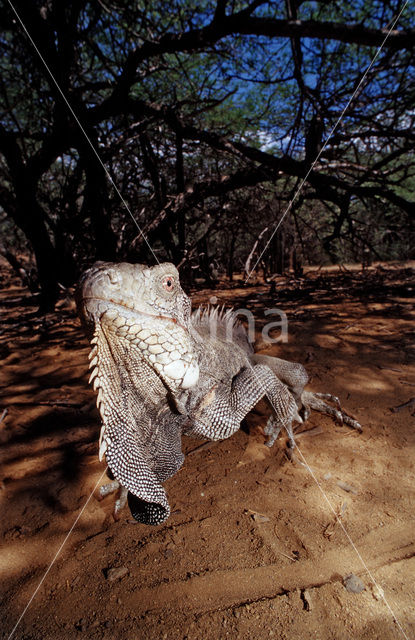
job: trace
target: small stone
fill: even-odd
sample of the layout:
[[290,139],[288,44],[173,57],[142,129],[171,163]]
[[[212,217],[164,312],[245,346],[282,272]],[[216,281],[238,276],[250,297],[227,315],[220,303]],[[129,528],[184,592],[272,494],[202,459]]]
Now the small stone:
[[114,582],[114,581],[122,579],[128,572],[128,568],[126,567],[115,567],[107,569],[106,574],[106,579],[110,582]]
[[356,489],[350,485],[341,481],[338,481],[337,484],[338,487],[347,492],[350,493],[357,495],[358,493],[357,489]]
[[73,626],[79,631],[84,632],[87,630],[88,626],[87,621],[83,618],[82,618]]
[[252,517],[255,522],[264,523],[271,521],[269,517],[262,514],[257,513],[253,513],[255,514],[252,514]]
[[6,531],[4,535],[5,539],[9,539],[20,538],[30,534],[31,530],[25,526],[16,526]]
[[312,600],[310,592],[306,589],[305,589],[302,594],[302,598],[304,605],[304,609],[308,611],[312,611]]
[[384,593],[383,588],[376,584],[371,584],[371,591],[374,598],[379,601],[380,599],[381,601],[384,597]]
[[365,590],[365,586],[363,582],[359,577],[352,573],[345,577],[343,582],[345,587],[348,592],[353,593],[359,593]]

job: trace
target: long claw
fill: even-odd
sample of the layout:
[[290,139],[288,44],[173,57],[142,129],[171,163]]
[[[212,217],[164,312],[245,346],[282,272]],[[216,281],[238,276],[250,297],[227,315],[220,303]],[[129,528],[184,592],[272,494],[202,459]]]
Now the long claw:
[[343,412],[343,420],[346,425],[361,432],[363,431],[363,429],[359,422],[353,418],[349,416]]
[[96,497],[100,501],[105,497],[110,494],[115,492],[116,491],[120,488],[120,483],[116,480],[113,481],[101,486],[99,489]]
[[125,505],[127,501],[128,490],[124,487],[121,486],[120,489],[119,497],[118,498],[115,502],[113,514],[114,520],[117,521],[120,519],[120,512],[123,508]]
[[118,521],[120,518],[120,512],[126,504],[127,500],[128,491],[125,487],[121,486],[117,479],[100,487],[97,493],[97,500],[101,501],[106,496],[119,490],[119,495],[115,502],[114,506],[113,515],[115,521]]
[[301,407],[301,411],[303,422],[306,422],[308,419],[311,413],[310,407],[304,405]]
[[319,398],[333,402],[340,411],[341,411],[341,406],[340,401],[338,397],[331,394],[327,393],[314,392],[314,396],[318,398]]
[[[268,439],[266,443],[265,442],[266,446],[271,448],[277,439],[282,427],[282,425],[271,415],[268,420],[266,425],[264,429],[264,433],[268,436]],[[289,440],[290,446],[292,449],[296,447],[291,421],[286,423],[284,427],[287,433]]]
[[[344,412],[341,408],[339,400],[337,397],[330,394],[316,393],[308,391],[304,391],[301,398],[303,405],[308,411],[311,409],[324,413],[332,417],[338,424],[342,425],[344,424],[352,428],[362,432],[362,428],[359,422]],[[324,399],[333,402],[336,406],[336,408],[331,406],[322,400]]]
[[266,443],[265,442],[266,446],[271,448],[275,442],[281,430],[281,425],[276,422],[274,416],[270,416],[264,429],[265,435],[267,435],[268,439]]
[[333,416],[336,422],[341,426],[343,426],[344,422],[344,417],[342,412],[343,411],[334,409],[334,411]]

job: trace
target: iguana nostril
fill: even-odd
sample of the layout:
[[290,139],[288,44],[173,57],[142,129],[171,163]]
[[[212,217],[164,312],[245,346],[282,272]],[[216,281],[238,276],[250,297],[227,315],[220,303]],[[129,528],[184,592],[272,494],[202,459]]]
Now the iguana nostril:
[[107,275],[109,280],[112,285],[116,285],[120,283],[119,276],[112,270],[108,270]]

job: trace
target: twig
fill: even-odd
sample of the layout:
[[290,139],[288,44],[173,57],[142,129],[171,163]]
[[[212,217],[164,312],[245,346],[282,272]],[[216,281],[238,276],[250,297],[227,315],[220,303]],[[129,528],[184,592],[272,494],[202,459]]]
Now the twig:
[[412,398],[402,404],[395,407],[390,408],[390,409],[392,413],[396,413],[400,411],[404,408],[406,407],[410,407],[415,404],[415,397]]
[[300,431],[296,431],[295,434],[296,437],[309,436],[313,436],[318,435],[324,432],[324,431],[320,425],[310,428],[305,428]]
[[275,550],[276,552],[285,557],[293,562],[297,561],[297,558],[294,558],[285,553],[278,550]]
[[214,441],[210,441],[210,440],[197,446],[193,449],[192,449],[188,452],[185,454],[188,456],[202,449],[206,448],[211,445],[212,445]]

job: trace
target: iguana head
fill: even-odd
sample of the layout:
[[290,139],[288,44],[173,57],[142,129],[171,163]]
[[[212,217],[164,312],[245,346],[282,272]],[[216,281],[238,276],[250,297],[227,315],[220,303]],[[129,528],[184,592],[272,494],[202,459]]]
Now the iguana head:
[[199,370],[189,331],[191,307],[190,300],[181,288],[177,269],[170,262],[151,267],[137,264],[98,262],[83,274],[76,294],[79,313],[88,333],[92,335],[97,324],[105,328],[107,335],[124,338],[138,347],[142,358],[149,364],[172,392],[191,388],[198,382]]

